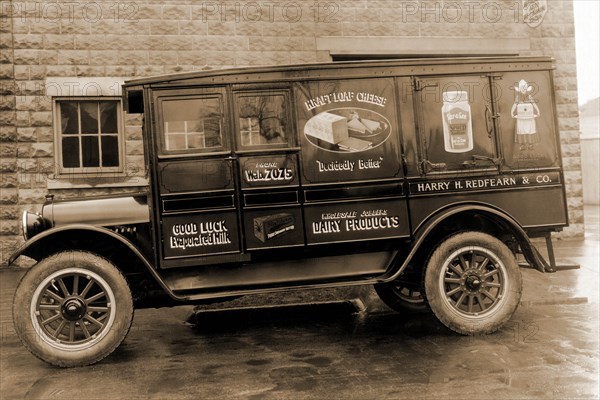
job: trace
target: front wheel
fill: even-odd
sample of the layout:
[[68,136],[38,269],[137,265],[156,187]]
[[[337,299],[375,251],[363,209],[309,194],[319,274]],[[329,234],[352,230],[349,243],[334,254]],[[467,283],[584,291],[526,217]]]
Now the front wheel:
[[114,265],[107,260],[92,253],[80,251],[64,251],[41,260],[26,273],[17,287],[13,303],[13,318],[16,332],[27,349],[40,359],[54,365],[68,367],[88,365],[99,361],[114,351],[127,335],[133,319],[133,305],[131,293],[124,277]]
[[506,245],[492,236],[479,232],[466,232],[452,236],[441,243],[433,253],[427,264],[424,279],[425,293],[429,306],[438,319],[449,328],[458,333],[470,335],[491,333],[497,330],[511,318],[520,301],[522,290],[522,278],[515,257]]

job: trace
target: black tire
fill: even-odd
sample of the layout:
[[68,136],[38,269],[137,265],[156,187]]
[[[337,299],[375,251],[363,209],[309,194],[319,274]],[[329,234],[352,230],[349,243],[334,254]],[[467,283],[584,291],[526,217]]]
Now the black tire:
[[454,235],[442,242],[435,250],[427,263],[424,282],[426,298],[429,306],[438,319],[446,326],[456,332],[467,335],[486,334],[496,331],[511,318],[520,301],[522,290],[522,278],[514,255],[505,244],[490,235],[479,232],[466,232]]
[[429,310],[425,299],[420,288],[397,281],[379,284],[374,285],[375,290],[379,297],[387,306],[396,311],[402,313],[423,313]]
[[41,260],[26,273],[18,285],[13,302],[13,319],[16,332],[27,349],[40,359],[56,366],[65,367],[83,366],[98,362],[113,352],[125,338],[130,328],[133,318],[133,305],[131,293],[125,279],[118,269],[109,261],[92,253],[81,251],[64,251]]

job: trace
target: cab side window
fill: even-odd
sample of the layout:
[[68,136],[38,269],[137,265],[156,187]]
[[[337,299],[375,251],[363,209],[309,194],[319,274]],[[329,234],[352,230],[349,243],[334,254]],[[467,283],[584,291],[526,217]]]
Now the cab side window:
[[415,104],[418,116],[422,169],[424,173],[451,171],[463,171],[475,168],[479,169],[496,168],[494,159],[496,155],[493,131],[489,118],[491,111],[490,88],[486,77],[472,76],[462,76],[464,77],[422,78],[415,80]]
[[210,151],[223,149],[223,109],[220,97],[163,99],[161,104],[163,129],[162,142],[162,150],[166,152]]
[[290,143],[290,138],[287,101],[287,95],[284,93],[276,93],[270,92],[269,94],[263,93],[245,93],[236,95],[237,118],[238,122],[237,140],[239,148],[250,148],[264,147],[268,148],[275,147],[287,147]]

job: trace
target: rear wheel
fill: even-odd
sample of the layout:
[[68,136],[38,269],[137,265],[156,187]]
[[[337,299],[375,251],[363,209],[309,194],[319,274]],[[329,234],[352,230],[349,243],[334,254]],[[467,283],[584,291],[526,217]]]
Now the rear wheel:
[[67,367],[88,365],[101,360],[114,351],[127,335],[133,319],[133,305],[130,290],[123,276],[114,265],[107,260],[89,252],[77,251],[67,251],[58,253],[40,261],[27,272],[17,287],[13,303],[13,318],[16,331],[26,348],[39,358],[53,365]]
[[376,292],[381,300],[389,307],[396,311],[403,313],[407,312],[414,313],[419,313],[426,312],[428,309],[427,304],[420,288],[418,286],[399,281],[391,281],[393,282],[378,284],[374,286]]
[[511,318],[519,303],[522,291],[522,278],[515,257],[506,245],[492,236],[479,232],[466,232],[452,236],[440,244],[429,259],[426,269],[424,282],[426,298],[430,308],[439,320],[449,328],[459,333],[469,335],[490,333],[496,331]]

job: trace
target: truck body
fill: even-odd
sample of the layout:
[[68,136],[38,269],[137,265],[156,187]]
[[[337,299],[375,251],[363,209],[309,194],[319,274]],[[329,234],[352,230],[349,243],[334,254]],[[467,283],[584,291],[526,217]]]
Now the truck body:
[[[552,269],[532,244],[530,237],[546,237],[568,225],[566,198],[555,107],[551,58],[503,58],[431,59],[282,66],[196,72],[131,80],[123,86],[123,104],[128,113],[144,113],[143,140],[149,183],[148,191],[117,197],[58,200],[49,195],[40,215],[24,213],[23,228],[27,242],[10,259],[25,255],[40,261],[33,269],[62,256],[100,268],[89,282],[108,298],[112,287],[101,271],[115,269],[118,289],[130,294],[132,307],[157,307],[221,300],[248,294],[311,288],[374,284],[383,301],[398,311],[429,309],[447,326],[463,334],[488,333],[497,329],[512,315],[520,297],[521,281],[516,258],[543,272]],[[79,293],[83,273],[77,269],[65,271],[55,264],[52,280],[29,283],[30,288],[46,285],[36,300],[23,295],[22,303],[55,305],[45,319],[62,314],[48,329],[35,313],[24,319],[42,336],[65,336],[58,349],[64,351],[85,342],[90,350],[106,343],[85,336],[86,298]],[[78,365],[97,361],[106,354],[78,358],[48,357],[45,352],[26,344],[38,357],[59,365]],[[103,303],[104,320],[119,311]],[[62,276],[66,290],[48,284]],[[103,333],[111,328],[91,321],[91,326]]]

